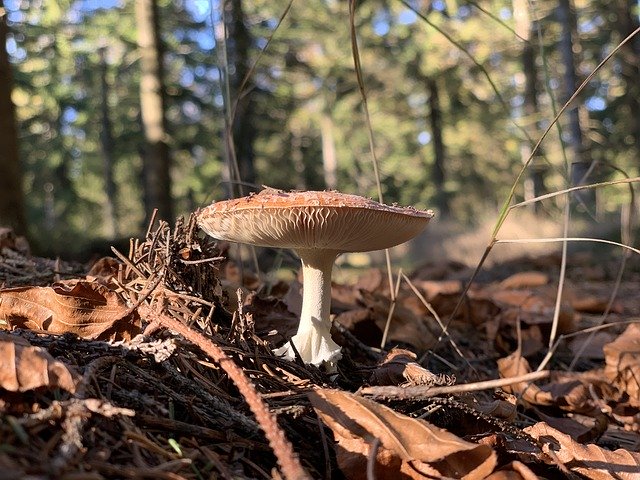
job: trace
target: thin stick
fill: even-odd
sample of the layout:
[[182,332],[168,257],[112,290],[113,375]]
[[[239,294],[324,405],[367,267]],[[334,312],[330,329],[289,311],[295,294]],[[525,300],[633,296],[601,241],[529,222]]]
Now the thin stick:
[[396,281],[395,291],[391,298],[391,303],[382,337],[380,347],[383,350],[386,343],[392,317],[394,313],[397,302],[397,298],[399,291],[401,277],[402,273],[401,267],[398,272],[397,283]]
[[[370,149],[379,202],[383,204],[383,197],[377,155],[375,149],[372,126],[369,111],[364,81],[362,73],[356,29],[355,28],[355,12],[356,0],[349,0],[349,16],[352,52],[354,62],[354,66],[358,85],[362,101],[362,106],[367,129]],[[387,272],[392,304],[395,302],[395,296],[393,288],[392,267],[389,249],[385,249],[385,255]]]
[[600,238],[578,237],[567,237],[565,238],[559,237],[553,238],[541,238],[519,239],[499,239],[494,241],[494,244],[505,243],[523,244],[534,243],[556,243],[565,241],[572,242],[585,242],[600,243],[617,246],[631,251],[640,255],[640,250],[625,244]]
[[[432,306],[420,292],[411,281],[403,272],[401,275],[405,281],[409,286],[413,292],[417,297],[423,304],[435,319],[441,329],[443,334],[448,338],[450,343],[461,358],[468,362],[457,345],[453,339],[449,334],[448,330],[448,326],[443,323],[435,309]],[[469,365],[472,369],[471,365]]]
[[520,376],[463,384],[437,387],[425,386],[400,387],[394,386],[377,386],[361,388],[356,393],[362,396],[370,396],[375,399],[380,398],[400,400],[416,398],[427,398],[440,395],[446,395],[471,392],[503,387],[523,382],[533,382],[550,376],[551,372],[547,370],[532,372]]

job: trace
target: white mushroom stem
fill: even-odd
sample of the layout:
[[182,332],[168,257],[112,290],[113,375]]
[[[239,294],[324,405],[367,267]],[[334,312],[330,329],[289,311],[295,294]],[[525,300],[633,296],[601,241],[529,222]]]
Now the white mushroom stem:
[[331,326],[330,314],[331,296],[331,276],[334,262],[339,252],[333,250],[315,249],[300,249],[296,251],[301,259],[303,271],[303,297],[301,315],[298,331],[284,346],[276,350],[277,354],[284,355],[288,358],[296,358],[290,343],[292,342],[304,362],[319,366],[324,363],[329,370],[334,369],[336,362],[341,358],[340,347],[332,340],[330,332]]

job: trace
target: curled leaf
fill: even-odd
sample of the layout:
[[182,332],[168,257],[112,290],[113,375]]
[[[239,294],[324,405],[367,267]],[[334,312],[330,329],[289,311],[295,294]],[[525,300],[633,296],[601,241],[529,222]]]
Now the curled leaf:
[[[583,445],[573,440],[569,435],[562,433],[544,422],[540,422],[525,429],[528,434],[545,444],[543,451],[553,450],[555,456],[572,471],[592,480],[637,479],[640,471],[640,453],[621,449],[610,451],[593,444]],[[553,459],[547,459],[549,464],[554,464]]]
[[43,387],[52,389],[59,387],[72,393],[75,392],[78,376],[63,363],[54,359],[45,349],[39,347],[31,346],[29,342],[17,336],[0,333],[0,388],[14,392],[22,392]]
[[604,350],[606,366],[604,371],[606,378],[617,386],[619,390],[627,393],[629,397],[629,404],[635,407],[640,407],[640,325],[636,324],[631,324],[625,330],[616,340],[604,346]]
[[465,441],[456,436],[425,421],[408,417],[375,402],[346,392],[328,389],[318,389],[309,394],[314,409],[323,422],[331,429],[338,444],[337,455],[338,464],[347,478],[353,479],[366,478],[366,467],[368,459],[375,449],[375,478],[391,478],[418,479],[444,476],[471,480],[484,478],[493,471],[497,461],[496,455],[490,447]]
[[129,312],[124,302],[115,291],[96,281],[71,280],[57,283],[50,287],[27,287],[11,288],[0,290],[0,318],[7,323],[9,328],[25,328],[44,331],[57,334],[72,333],[87,339],[130,338],[140,331],[140,320],[136,311]]

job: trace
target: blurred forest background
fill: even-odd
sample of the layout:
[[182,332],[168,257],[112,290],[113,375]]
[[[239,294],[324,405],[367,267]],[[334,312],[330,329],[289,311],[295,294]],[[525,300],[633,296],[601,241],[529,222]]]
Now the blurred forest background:
[[[28,234],[35,252],[74,254],[99,241],[106,242],[142,233],[153,207],[168,221],[210,202],[248,192],[262,185],[285,189],[334,189],[378,198],[370,144],[352,52],[348,1],[217,0],[0,0],[0,222]],[[439,215],[467,225],[498,213],[532,147],[576,88],[612,50],[639,26],[638,0],[481,1],[455,0],[361,0],[355,6],[355,27],[384,201],[437,209]],[[518,201],[573,185],[639,175],[640,150],[640,36],[635,36],[599,71],[550,132],[515,191]],[[614,218],[629,198],[628,189],[612,187],[582,196],[587,210],[596,219]],[[544,202],[532,214],[561,219],[562,202]]]

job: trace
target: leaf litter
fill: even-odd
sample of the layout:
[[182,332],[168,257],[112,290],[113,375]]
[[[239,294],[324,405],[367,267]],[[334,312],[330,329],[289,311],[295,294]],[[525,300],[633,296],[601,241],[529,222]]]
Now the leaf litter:
[[[534,371],[546,351],[554,302],[554,258],[526,259],[494,267],[469,291],[456,318],[450,318],[470,271],[460,264],[429,262],[401,282],[384,349],[379,348],[391,306],[385,274],[374,269],[351,285],[333,284],[334,339],[343,346],[343,357],[334,376],[315,367],[278,358],[271,352],[296,330],[300,285],[268,284],[227,257],[227,246],[201,236],[192,217],[171,228],[163,221],[151,226],[144,240],[131,240],[130,249],[85,267],[29,256],[28,245],[7,229],[0,229],[0,326],[7,331],[0,336],[0,465],[5,479],[34,478],[405,478],[528,479],[541,478],[640,478],[640,329],[636,323],[638,274],[632,271],[604,326],[586,347],[581,331],[594,325],[608,305],[608,267],[575,262],[576,278],[564,288],[560,332],[567,337],[557,350],[549,371]],[[583,354],[574,372],[567,367],[578,348]],[[444,321],[452,342],[448,341],[433,315]]]

